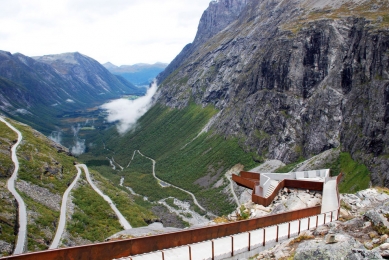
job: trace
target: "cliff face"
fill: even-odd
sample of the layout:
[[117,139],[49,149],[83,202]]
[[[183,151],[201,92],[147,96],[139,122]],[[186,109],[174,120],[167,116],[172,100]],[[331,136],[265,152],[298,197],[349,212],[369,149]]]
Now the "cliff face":
[[247,4],[247,0],[214,0],[211,1],[207,10],[205,10],[200,20],[197,33],[194,42],[185,46],[181,53],[170,63],[164,71],[159,74],[158,79],[161,82],[182,64],[186,59],[188,57],[204,44],[213,36],[218,33],[225,28],[231,23],[236,20],[239,15]]
[[[389,186],[389,178],[385,174],[389,166],[389,134],[387,130],[389,117],[389,91],[388,56],[389,38],[387,14],[389,8],[388,3],[376,1],[299,1],[264,0],[240,2],[242,9],[236,8],[235,19],[212,33],[205,25],[216,24],[210,17],[209,12],[221,12],[220,17],[224,17],[222,9],[215,8],[212,3],[203,16],[196,39],[192,45],[188,45],[177,58],[175,65],[159,77],[161,84],[156,101],[179,109],[193,101],[204,106],[211,104],[220,110],[211,128],[226,136],[238,137],[246,150],[253,151],[266,158],[276,158],[288,163],[302,157],[312,156],[330,148],[340,147],[368,165],[371,171],[373,183]],[[201,44],[199,39],[205,39],[210,37]]]

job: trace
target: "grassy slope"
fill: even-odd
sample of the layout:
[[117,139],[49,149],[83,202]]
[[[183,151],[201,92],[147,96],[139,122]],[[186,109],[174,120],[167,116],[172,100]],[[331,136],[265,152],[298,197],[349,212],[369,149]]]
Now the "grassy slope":
[[80,186],[72,192],[73,198],[73,202],[76,206],[76,207],[71,220],[66,227],[75,238],[79,235],[83,238],[93,242],[103,241],[105,238],[122,230],[120,224],[117,220],[117,218],[107,202],[93,190],[83,176],[80,181]]
[[[19,179],[29,182],[47,189],[52,193],[62,195],[76,174],[76,170],[73,164],[74,158],[62,153],[58,153],[56,148],[52,147],[46,137],[26,126],[14,123],[15,127],[22,132],[23,140],[18,149],[17,153],[20,165],[19,175]],[[20,193],[26,202],[27,209],[30,213],[28,221],[28,243],[27,247],[29,251],[34,251],[47,249],[54,237],[59,216],[59,211],[55,211],[35,201],[24,193]],[[46,167],[59,170],[57,174],[46,173]]]
[[[12,195],[7,188],[7,182],[8,178],[12,173],[14,168],[9,149],[13,141],[17,139],[16,133],[14,132],[3,123],[1,121],[0,126],[0,134],[1,132],[0,141],[0,192],[1,196],[0,203],[0,240],[4,241],[10,244],[14,244],[16,237],[14,231],[16,223],[16,208],[14,204],[14,199]],[[9,254],[13,252],[7,251],[0,251],[0,256],[3,255],[4,256]]]
[[[330,169],[332,174],[337,176],[341,172],[343,173],[343,177],[339,186],[339,191],[342,193],[354,193],[358,191],[366,189],[369,187],[370,179],[370,173],[367,167],[363,164],[361,164],[353,160],[350,154],[345,152],[340,152],[338,156],[332,161],[327,162],[323,164],[320,168],[326,168]],[[291,171],[300,161],[278,168],[275,172],[284,173]]]
[[366,189],[369,187],[370,179],[370,173],[367,167],[363,164],[357,162],[352,159],[350,153],[341,153],[338,162],[339,168],[339,172],[343,172],[344,176],[339,186],[339,191],[342,193],[354,193],[358,191]]
[[[59,152],[45,136],[27,126],[12,121],[13,125],[22,132],[23,140],[18,149],[17,153],[20,165],[19,179],[26,181],[45,188],[54,194],[62,195],[74,178],[77,171],[73,164],[75,158]],[[108,236],[113,234],[122,229],[109,205],[89,187],[74,191],[76,211],[75,220],[66,227],[72,235],[93,241],[103,241]],[[28,251],[34,251],[47,249],[54,236],[60,212],[49,208],[21,192],[29,212],[28,229]],[[149,210],[135,204],[128,194],[113,186],[109,181],[102,177],[97,172],[93,172],[93,176],[98,182],[101,189],[109,195],[122,213],[133,226],[147,225],[145,221],[154,217]],[[3,231],[7,231],[7,236],[0,233],[0,240],[15,240],[9,225],[0,221],[1,226],[5,225]],[[0,129],[3,133],[1,143],[5,143],[4,139],[9,135],[10,140],[16,139],[17,135],[5,129],[4,124],[0,124]],[[0,207],[11,212],[16,210],[8,200],[1,200]],[[1,166],[13,163],[0,153]],[[54,174],[47,172],[48,168],[58,171]],[[106,225],[110,227],[100,231],[97,229]],[[83,229],[76,229],[76,225],[82,225]],[[0,187],[0,192],[3,192],[3,187]],[[5,183],[6,179],[0,181]]]
[[[106,156],[113,157],[123,167],[127,166],[132,156],[134,150],[139,149],[143,154],[156,160],[156,173],[159,178],[193,192],[198,197],[201,204],[217,214],[226,214],[231,212],[235,206],[227,202],[227,196],[219,191],[227,185],[226,181],[222,187],[215,189],[211,187],[229,168],[240,162],[248,168],[254,166],[252,154],[246,153],[240,148],[236,139],[225,139],[217,134],[210,132],[200,136],[183,149],[184,145],[193,140],[209,120],[217,112],[211,105],[205,108],[192,104],[182,109],[172,109],[157,105],[147,112],[139,121],[135,130],[126,134],[122,138],[117,134],[116,129],[112,128],[104,132],[94,140],[94,147],[89,147],[90,153],[80,157],[90,166],[97,167],[104,175],[117,183],[119,179],[118,172],[113,170],[106,166],[100,166],[107,163]],[[131,163],[130,167],[119,174],[125,176],[130,174],[132,178],[125,178],[125,182],[136,191],[155,200],[165,197],[172,196],[172,192],[179,193],[171,188],[159,188],[156,181],[151,177],[151,161],[137,155],[135,160]],[[208,174],[210,178],[216,175],[219,176],[207,183],[205,188],[193,183]],[[105,143],[107,150],[103,150],[103,142]],[[176,194],[175,196],[187,196],[184,194]]]

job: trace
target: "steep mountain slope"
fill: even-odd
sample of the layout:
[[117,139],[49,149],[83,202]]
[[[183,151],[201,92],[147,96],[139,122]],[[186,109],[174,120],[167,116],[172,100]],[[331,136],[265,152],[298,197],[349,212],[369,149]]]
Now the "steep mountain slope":
[[122,76],[122,77],[138,86],[149,85],[156,76],[166,68],[167,64],[164,63],[146,64],[141,63],[132,65],[123,65],[119,67],[108,62],[102,65],[113,74]]
[[7,52],[0,51],[0,108],[6,114],[22,121],[30,124],[35,128],[43,131],[47,133],[54,129],[55,119],[57,116],[67,111],[74,111],[81,108],[90,107],[94,104],[100,104],[106,100],[119,97],[124,94],[140,94],[144,93],[130,83],[111,74],[101,65],[96,61],[86,56],[79,53],[70,53],[31,58],[18,53],[13,55]]
[[[206,30],[201,25],[194,43],[187,46],[158,78],[161,84],[155,102],[177,109],[184,108],[193,102],[202,106],[212,105],[220,111],[212,122],[211,129],[217,133],[228,138],[239,138],[241,147],[262,157],[279,159],[285,162],[291,162],[317,154],[330,148],[339,147],[367,165],[372,172],[371,179],[374,184],[389,186],[389,177],[386,173],[389,167],[388,96],[388,49],[389,45],[388,16],[389,4],[385,1],[374,0],[316,1],[306,0],[284,1],[265,0],[261,1],[247,1],[246,6],[226,28],[220,28],[214,23],[207,23],[209,15],[203,15],[200,25],[207,24],[216,30]],[[228,10],[239,10],[239,6],[246,2],[222,0],[210,4],[207,12],[215,12],[211,17],[217,17],[222,7]]]
[[[53,240],[57,227],[62,195],[76,176],[77,171],[74,165],[75,157],[69,156],[67,148],[53,142],[37,131],[23,124],[9,120],[23,135],[23,140],[16,152],[20,164],[18,179],[15,184],[27,207],[28,216],[27,231],[27,241],[26,250],[33,251],[47,249]],[[61,246],[71,246],[101,241],[123,229],[116,217],[109,204],[94,191],[82,176],[75,188],[71,193],[71,198],[68,202],[68,212],[69,218],[66,225],[66,230],[62,238]],[[12,172],[14,167],[10,157],[10,148],[18,136],[0,121],[0,129],[2,134],[0,138],[0,230],[0,256],[12,254],[18,228],[17,204],[12,194],[8,192],[6,183]],[[134,227],[146,225],[146,222],[155,217],[150,211],[134,203],[134,197],[115,187],[106,179],[100,176],[99,172],[93,171],[91,175],[96,185],[107,195],[112,198],[116,206]]]
[[[202,17],[195,41],[187,46],[158,77],[160,85],[154,100],[154,107],[142,117],[132,130],[121,136],[112,128],[95,133],[88,147],[89,153],[81,157],[111,180],[117,180],[118,173],[124,177],[124,183],[140,194],[154,201],[171,196],[178,196],[190,202],[188,198],[159,186],[157,181],[152,178],[150,160],[134,163],[127,167],[135,149],[156,160],[156,175],[161,179],[192,192],[206,209],[217,215],[229,214],[236,206],[224,174],[231,169],[250,169],[265,159],[278,159],[291,164],[286,167],[290,170],[301,160],[332,148],[338,148],[336,153],[324,160],[320,167],[330,167],[335,175],[341,170],[345,170],[345,192],[352,192],[368,187],[370,178],[377,185],[387,185],[384,174],[388,165],[386,110],[387,59],[388,37],[387,2],[372,1],[234,1],[213,1]],[[124,168],[110,169],[108,158]],[[372,150],[382,147],[376,155]],[[378,138],[385,141],[372,141]]]

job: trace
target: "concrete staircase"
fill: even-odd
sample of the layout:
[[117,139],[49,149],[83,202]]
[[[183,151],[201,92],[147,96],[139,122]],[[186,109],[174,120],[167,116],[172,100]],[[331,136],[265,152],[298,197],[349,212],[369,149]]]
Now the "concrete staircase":
[[270,185],[266,192],[265,197],[266,198],[270,196],[278,185],[278,182],[273,180],[271,180]]

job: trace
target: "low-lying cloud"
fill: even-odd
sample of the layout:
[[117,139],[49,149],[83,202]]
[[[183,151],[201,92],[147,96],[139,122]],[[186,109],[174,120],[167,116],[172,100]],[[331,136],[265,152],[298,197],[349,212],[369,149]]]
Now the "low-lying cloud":
[[85,140],[78,137],[78,134],[81,128],[80,124],[79,123],[76,127],[72,126],[71,128],[74,136],[74,144],[70,149],[70,151],[72,154],[77,156],[82,154],[83,153],[84,153],[86,147],[85,144]]
[[155,81],[147,91],[146,95],[135,100],[119,99],[108,103],[101,106],[101,108],[108,111],[107,122],[118,122],[117,125],[118,133],[123,134],[129,130],[134,127],[138,119],[147,112],[151,105],[152,97],[156,92],[158,87]]

